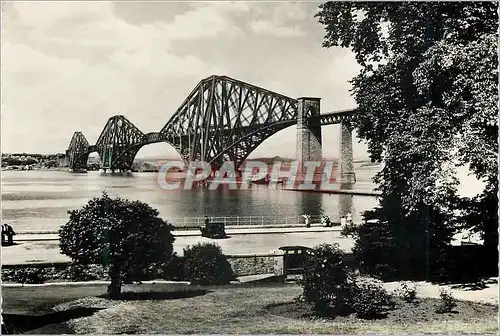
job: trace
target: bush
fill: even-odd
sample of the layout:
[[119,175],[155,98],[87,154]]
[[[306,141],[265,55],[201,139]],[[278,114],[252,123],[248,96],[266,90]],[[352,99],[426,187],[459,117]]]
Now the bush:
[[41,268],[20,268],[22,269],[17,269],[13,271],[12,278],[13,281],[23,284],[41,284],[48,280],[49,278],[45,269]]
[[307,251],[307,257],[304,266],[303,276],[299,283],[303,289],[303,296],[304,300],[312,305],[316,313],[323,316],[342,314],[346,314],[352,312],[352,299],[355,288],[354,281],[354,275],[352,271],[345,262],[343,252],[339,249],[337,244],[333,245],[322,244],[316,247],[313,250]]
[[170,263],[163,268],[162,279],[173,281],[182,281],[186,279],[184,267],[185,263],[185,261],[184,257],[178,256],[178,255],[174,253],[174,255]]
[[379,207],[364,213],[365,222],[349,232],[355,239],[353,254],[360,266],[360,271],[364,274],[380,278],[386,281],[405,280],[439,280],[446,276],[446,270],[449,265],[449,258],[447,254],[448,246],[454,231],[453,225],[449,222],[447,217],[434,207],[422,207],[414,210],[411,214],[405,216],[406,210],[402,209],[399,198],[384,196]]
[[101,198],[92,198],[82,209],[69,211],[70,219],[59,231],[61,252],[70,257],[76,264],[101,264],[105,267],[109,266],[108,272],[111,283],[107,290],[110,297],[120,296],[122,283],[133,278],[137,279],[150,276],[151,271],[169,262],[172,256],[174,238],[171,232],[172,226],[157,216],[159,212],[146,204],[138,201],[134,202],[118,198],[113,200],[104,192]]
[[73,281],[83,281],[102,280],[107,278],[107,272],[108,270],[104,267],[100,265],[71,265],[65,269],[60,273],[63,278],[69,279]]
[[395,307],[392,297],[388,294],[386,290],[376,284],[366,283],[361,283],[357,285],[356,292],[353,302],[353,307],[358,317],[366,319],[371,319],[385,317],[389,311],[394,309]]
[[340,233],[342,237],[350,237],[355,236],[355,235],[357,231],[357,225],[351,222],[343,226]]
[[229,284],[235,277],[230,264],[218,245],[211,243],[200,244],[200,243],[184,250],[184,272],[187,280],[194,284],[207,285],[222,285]]
[[448,292],[444,290],[440,290],[440,302],[437,306],[435,311],[440,314],[453,312],[452,311],[457,305],[457,300]]
[[398,296],[406,302],[409,303],[413,302],[416,299],[417,295],[417,290],[415,286],[411,286],[411,288],[408,284],[404,283],[401,286],[401,288],[395,291]]

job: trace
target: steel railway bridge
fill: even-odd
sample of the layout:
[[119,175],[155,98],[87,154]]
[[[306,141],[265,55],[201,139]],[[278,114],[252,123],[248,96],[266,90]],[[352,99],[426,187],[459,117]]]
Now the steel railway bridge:
[[142,146],[154,143],[165,142],[173,146],[185,162],[196,160],[202,160],[216,166],[220,165],[226,158],[233,161],[236,167],[240,166],[250,154],[254,150],[266,139],[289,126],[297,125],[297,161],[302,162],[309,160],[318,161],[322,159],[321,125],[342,124],[340,141],[341,151],[341,174],[348,176],[352,171],[352,134],[347,124],[354,116],[355,110],[320,114],[320,98],[310,98],[306,97],[295,99],[225,76],[214,75],[200,81],[165,125],[159,132],[144,133],[123,115],[115,115],[108,120],[95,144],[91,145],[82,132],[78,131],[74,133],[66,153],[68,167],[73,171],[86,170],[89,153],[97,152],[102,160],[104,169],[124,171],[131,169],[135,156]]

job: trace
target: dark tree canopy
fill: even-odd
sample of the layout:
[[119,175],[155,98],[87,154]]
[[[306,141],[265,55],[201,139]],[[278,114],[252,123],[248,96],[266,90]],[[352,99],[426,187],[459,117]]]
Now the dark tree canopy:
[[92,198],[82,209],[70,211],[70,220],[59,230],[60,240],[60,248],[63,254],[68,256],[74,261],[81,264],[101,264],[110,266],[110,275],[114,290],[119,293],[119,287],[126,276],[136,276],[156,265],[160,266],[168,263],[172,259],[174,238],[171,232],[173,226],[158,217],[159,212],[146,204],[138,201],[131,201],[118,198],[112,199],[104,192],[101,198]]
[[[484,207],[497,204],[498,146],[498,52],[498,5],[494,2],[328,2],[322,5],[317,16],[326,31],[323,47],[339,46],[351,49],[362,69],[352,81],[354,96],[358,105],[358,116],[351,126],[356,128],[360,137],[367,141],[371,160],[384,162],[384,167],[376,177],[378,188],[382,193],[380,217],[389,222],[392,231],[409,232],[419,227],[433,239],[446,245],[452,234],[443,228],[451,229],[464,219],[475,229],[483,232],[486,245],[496,245],[498,237],[495,223],[499,221],[496,208],[486,212]],[[457,192],[458,180],[454,172],[458,166],[468,167],[486,186],[483,194],[473,199],[460,198]],[[440,231],[442,236],[432,236]],[[434,243],[425,242],[429,248]]]

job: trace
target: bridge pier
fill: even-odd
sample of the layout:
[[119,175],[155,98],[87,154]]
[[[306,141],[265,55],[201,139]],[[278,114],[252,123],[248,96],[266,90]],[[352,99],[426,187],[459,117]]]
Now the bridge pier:
[[340,133],[340,183],[343,184],[348,184],[355,183],[355,179],[353,163],[353,153],[352,136],[352,132],[348,126],[344,123],[340,123],[341,130]]
[[297,155],[298,173],[305,173],[304,163],[308,161],[322,161],[322,140],[321,123],[319,118],[310,118],[312,117],[320,115],[320,98],[300,97],[302,98],[298,98],[297,117]]

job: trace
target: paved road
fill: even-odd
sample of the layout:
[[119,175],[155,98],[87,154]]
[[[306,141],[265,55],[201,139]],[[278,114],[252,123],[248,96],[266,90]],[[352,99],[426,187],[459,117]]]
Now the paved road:
[[[300,228],[291,233],[292,229],[253,229],[245,231],[227,230],[229,238],[215,240],[199,236],[189,236],[177,235],[174,244],[174,251],[182,255],[184,247],[202,242],[216,242],[222,249],[225,254],[232,255],[272,253],[278,252],[279,247],[290,245],[299,245],[311,247],[324,243],[338,243],[341,249],[348,252],[353,248],[353,240],[341,237],[338,228],[323,229],[319,228],[312,228],[316,232],[309,231],[305,228]],[[56,235],[19,235],[19,245],[2,248],[2,261],[3,265],[42,262],[51,262],[70,261],[67,257],[60,254]],[[50,238],[53,240],[35,240],[31,239]],[[275,233],[279,231],[283,233]]]

